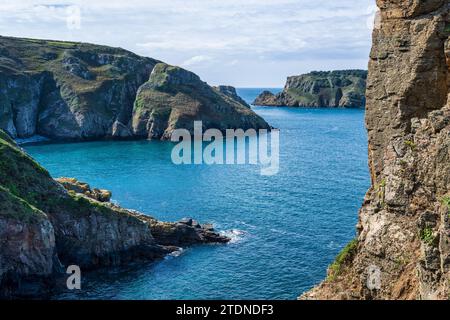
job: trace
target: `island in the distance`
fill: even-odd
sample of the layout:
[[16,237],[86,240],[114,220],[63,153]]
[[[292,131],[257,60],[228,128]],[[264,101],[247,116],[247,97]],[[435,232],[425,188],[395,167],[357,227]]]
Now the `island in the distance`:
[[310,73],[302,75],[289,77],[283,91],[277,94],[267,91],[262,92],[254,101],[252,105],[264,106],[312,107],[345,108],[360,108],[365,106],[365,91],[366,87],[367,71],[363,70],[342,70],[338,71],[314,71]]

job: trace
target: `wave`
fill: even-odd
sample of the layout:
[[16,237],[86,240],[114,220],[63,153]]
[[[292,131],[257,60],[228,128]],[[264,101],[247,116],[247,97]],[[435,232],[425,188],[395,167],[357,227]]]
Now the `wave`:
[[241,230],[235,229],[230,229],[232,230],[221,231],[220,234],[227,237],[231,239],[229,243],[232,244],[240,242],[243,240],[246,234],[246,232]]
[[185,250],[183,248],[179,248],[178,250],[171,252],[167,257],[166,255],[166,259],[169,258],[173,257],[177,257],[181,256],[184,252]]

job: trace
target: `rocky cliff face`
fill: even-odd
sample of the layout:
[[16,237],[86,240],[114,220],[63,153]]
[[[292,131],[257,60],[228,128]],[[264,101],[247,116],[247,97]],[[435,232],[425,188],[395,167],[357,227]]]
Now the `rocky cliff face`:
[[[48,172],[22,151],[7,134],[0,130],[0,297],[23,296],[42,296],[45,290],[63,288],[65,281],[56,282],[56,275],[63,270],[63,266],[75,264],[86,270],[106,266],[119,265],[132,261],[154,260],[160,258],[181,246],[185,246],[197,243],[220,242],[228,242],[227,238],[222,237],[209,228],[181,223],[164,223],[150,217],[113,205],[105,199],[101,202],[96,200],[98,195],[91,188],[81,188],[74,191],[74,186],[66,183],[67,190],[60,184],[51,178]],[[77,186],[87,186],[79,182]],[[162,232],[165,239],[160,239]],[[154,229],[157,237],[153,236]]]
[[144,83],[157,61],[153,59],[140,57],[123,49],[79,43],[0,37],[0,127],[15,137],[25,138],[37,134],[56,139],[80,139],[106,137],[127,136],[132,135],[128,126],[136,93],[140,85]]
[[[140,116],[139,109],[135,115],[133,108],[136,103],[140,106],[140,98],[136,99],[136,95],[141,85],[147,82],[154,67],[160,61],[139,56],[122,49],[81,43],[0,37],[0,127],[16,138],[26,138],[37,134],[51,139],[68,140],[76,140],[110,138],[134,138],[133,119]],[[207,115],[193,114],[194,118],[210,119],[219,126],[222,118],[226,119],[230,115],[225,111],[232,109],[235,114],[242,115],[243,119],[235,116],[233,126],[240,127],[249,113],[256,117],[251,110],[242,111],[239,107],[242,102],[228,95],[221,105],[225,109],[205,107],[209,112],[214,109],[215,113]],[[177,83],[169,82],[165,88],[176,95]],[[138,137],[146,136],[139,130]],[[158,103],[172,104],[169,100]],[[209,87],[204,83],[202,88]],[[197,90],[194,85],[191,90]],[[162,99],[171,96],[161,96]],[[153,109],[152,105],[145,106]]]
[[268,91],[264,91],[253,103],[254,105],[267,106],[316,107],[330,107],[334,108],[338,107],[359,108],[365,106],[365,93],[367,72],[362,70],[344,70],[342,71],[320,72],[313,72],[303,75],[289,77],[283,91],[276,95]]
[[149,81],[139,88],[133,112],[133,132],[136,136],[154,139],[170,139],[173,130],[183,128],[193,132],[194,121],[202,121],[204,129],[217,128],[222,130],[241,128],[245,130],[250,128],[259,129],[270,129],[269,125],[238,98],[234,88],[228,87],[212,88],[204,82],[195,74],[181,68],[161,63],[156,65],[150,76]]
[[449,100],[450,76],[450,21],[449,17],[450,5],[447,0],[419,1],[393,0],[377,0],[380,11],[380,25],[376,26],[373,35],[373,46],[370,57],[367,90],[367,111],[366,120],[369,137],[369,161],[372,183],[359,214],[358,237],[342,253],[330,268],[328,278],[320,286],[305,294],[302,298],[323,299],[448,299],[450,295],[450,108]]

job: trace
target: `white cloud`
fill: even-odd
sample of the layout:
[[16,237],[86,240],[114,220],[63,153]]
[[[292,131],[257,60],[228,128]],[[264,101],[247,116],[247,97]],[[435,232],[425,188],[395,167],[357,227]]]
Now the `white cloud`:
[[186,67],[198,65],[204,65],[208,63],[213,61],[213,58],[208,56],[203,55],[199,55],[197,56],[191,57],[191,58],[183,62],[182,65]]
[[[364,67],[361,61],[367,60],[371,34],[367,21],[372,15],[374,0],[225,0],[97,0],[28,0],[18,1],[0,0],[0,28],[2,35],[84,41],[122,47],[138,53],[165,61],[171,64],[188,66],[209,82],[226,82],[232,84],[241,84],[244,79],[251,86],[278,83],[282,86],[285,76],[309,71],[321,65],[325,68],[354,67]],[[67,27],[67,6],[79,6],[81,14],[81,29]],[[268,66],[283,66],[283,78],[269,70]],[[243,69],[251,74],[242,75]],[[254,70],[247,70],[250,64]]]

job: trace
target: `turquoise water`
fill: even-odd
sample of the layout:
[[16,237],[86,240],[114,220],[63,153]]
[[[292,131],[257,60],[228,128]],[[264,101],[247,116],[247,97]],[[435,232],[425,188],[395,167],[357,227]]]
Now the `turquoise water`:
[[[174,221],[186,217],[194,217],[202,222],[210,222],[234,238],[229,245],[212,245],[189,248],[176,257],[171,257],[159,262],[97,272],[83,275],[81,293],[61,293],[54,298],[111,299],[293,299],[325,277],[327,266],[346,243],[354,237],[357,212],[369,183],[367,164],[367,147],[362,110],[303,109],[281,108],[255,108],[271,125],[280,128],[280,173],[274,176],[260,176],[259,167],[250,165],[232,166],[175,166],[170,159],[172,144],[164,142],[98,142],[26,146],[27,150],[55,176],[76,177],[94,186],[113,190],[113,199],[124,206],[144,212],[163,220]],[[241,89],[240,94],[250,102],[261,90]]]

